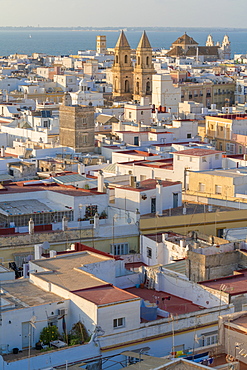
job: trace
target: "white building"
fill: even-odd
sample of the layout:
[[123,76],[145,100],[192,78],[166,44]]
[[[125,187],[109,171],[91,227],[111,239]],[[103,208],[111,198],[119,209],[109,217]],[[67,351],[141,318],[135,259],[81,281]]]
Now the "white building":
[[115,187],[115,206],[119,208],[134,212],[137,208],[142,216],[144,214],[154,213],[162,216],[163,210],[178,207],[182,205],[182,186],[180,182],[176,182],[148,179],[140,182],[133,181],[133,184],[126,186]]
[[152,103],[157,107],[161,106],[166,107],[166,111],[177,114],[178,112],[178,106],[181,101],[181,88],[174,87],[171,76],[167,73],[168,74],[157,74],[153,75],[152,90]]

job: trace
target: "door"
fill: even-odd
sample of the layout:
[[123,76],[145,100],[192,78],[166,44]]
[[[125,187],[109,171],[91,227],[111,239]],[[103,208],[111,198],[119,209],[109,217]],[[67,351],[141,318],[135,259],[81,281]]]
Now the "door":
[[30,330],[29,326],[30,326],[29,322],[23,322],[22,325],[22,348],[28,348],[29,346],[29,330]]
[[139,146],[139,137],[137,136],[138,137],[134,137],[134,145]]
[[178,193],[173,193],[173,208],[174,208],[178,207]]
[[156,213],[156,198],[151,198],[151,213]]

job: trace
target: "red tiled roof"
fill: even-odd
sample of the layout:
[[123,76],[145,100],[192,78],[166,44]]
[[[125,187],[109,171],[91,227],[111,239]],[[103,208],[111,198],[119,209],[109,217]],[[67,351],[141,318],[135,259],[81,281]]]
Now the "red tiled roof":
[[192,149],[187,149],[180,151],[175,152],[172,154],[181,154],[191,156],[203,156],[215,154],[219,153],[223,153],[220,151],[213,150],[207,149],[198,148],[194,148]]
[[113,286],[109,284],[107,284],[107,285],[99,287],[86,289],[84,290],[75,291],[71,292],[85,299],[90,301],[99,306],[100,305],[104,305],[127,301],[132,300],[138,300],[139,298],[138,296],[126,291]]

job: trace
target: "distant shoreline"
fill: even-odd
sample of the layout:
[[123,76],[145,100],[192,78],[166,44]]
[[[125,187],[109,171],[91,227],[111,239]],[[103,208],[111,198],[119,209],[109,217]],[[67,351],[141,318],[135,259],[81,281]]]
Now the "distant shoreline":
[[129,32],[139,32],[145,30],[149,32],[179,32],[177,31],[186,32],[203,32],[207,31],[212,32],[246,32],[247,28],[238,28],[214,27],[216,28],[208,27],[144,27],[146,26],[140,27],[98,27],[40,27],[26,26],[28,27],[14,26],[0,26],[0,31],[60,31],[66,31],[99,32],[118,32],[122,30]]

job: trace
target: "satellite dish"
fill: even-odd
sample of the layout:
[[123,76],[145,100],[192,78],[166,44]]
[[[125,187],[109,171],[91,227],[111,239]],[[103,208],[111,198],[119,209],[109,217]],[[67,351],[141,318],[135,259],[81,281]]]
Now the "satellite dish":
[[45,241],[42,245],[42,248],[46,250],[47,250],[51,247],[50,246],[49,242]]

